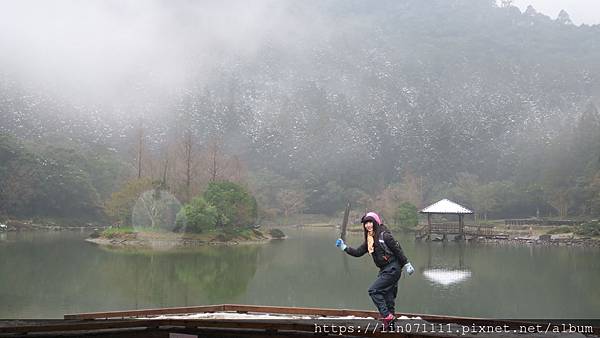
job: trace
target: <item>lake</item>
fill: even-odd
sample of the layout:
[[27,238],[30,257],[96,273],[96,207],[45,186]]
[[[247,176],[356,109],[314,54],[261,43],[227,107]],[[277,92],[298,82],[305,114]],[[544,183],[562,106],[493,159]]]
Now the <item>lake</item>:
[[[366,290],[375,278],[377,270],[369,256],[354,258],[339,251],[334,244],[339,231],[332,228],[283,228],[289,239],[262,244],[250,244],[227,246],[208,246],[187,250],[165,252],[108,250],[84,241],[85,233],[69,232],[0,233],[0,318],[62,318],[63,314],[70,313],[229,303],[375,310]],[[528,246],[415,242],[411,234],[395,233],[416,270],[414,275],[400,279],[396,311],[403,312],[503,318],[600,318],[600,250],[595,248],[548,247]],[[361,242],[360,234],[350,234],[348,244],[356,246]]]

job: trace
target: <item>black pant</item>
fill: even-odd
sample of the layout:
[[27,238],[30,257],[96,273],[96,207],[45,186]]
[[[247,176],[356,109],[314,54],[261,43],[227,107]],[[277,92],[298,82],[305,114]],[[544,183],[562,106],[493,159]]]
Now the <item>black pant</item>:
[[369,294],[381,315],[385,317],[389,314],[395,312],[395,299],[397,295],[398,284],[401,274],[401,269],[397,262],[392,262],[380,269],[380,270],[376,279],[368,290]]

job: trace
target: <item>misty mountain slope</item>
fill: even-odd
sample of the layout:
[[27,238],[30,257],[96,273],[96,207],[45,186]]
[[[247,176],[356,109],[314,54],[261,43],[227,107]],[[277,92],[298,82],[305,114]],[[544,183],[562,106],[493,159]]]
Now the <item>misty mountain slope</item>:
[[[66,2],[69,13],[55,13],[53,19],[40,17],[39,30],[65,15],[92,15],[83,32],[98,32],[101,37],[94,47],[99,54],[88,59],[92,62],[105,55],[105,62],[91,63],[78,74],[69,68],[68,59],[61,63],[61,52],[78,50],[59,47],[80,41],[81,35],[68,35],[54,49],[48,48],[53,69],[41,67],[39,74],[26,71],[26,62],[44,63],[44,55],[32,57],[26,40],[15,43],[15,37],[34,39],[18,26],[10,39],[5,32],[0,37],[2,47],[16,50],[14,54],[0,56],[0,111],[2,132],[28,139],[55,134],[114,147],[126,158],[130,158],[137,130],[143,125],[149,148],[157,154],[176,142],[186,127],[192,129],[199,144],[205,144],[217,138],[222,139],[229,152],[240,156],[252,170],[267,169],[284,176],[299,178],[318,186],[332,180],[374,192],[410,171],[423,176],[432,184],[454,181],[459,173],[473,173],[484,181],[513,179],[517,168],[536,168],[528,163],[566,130],[572,128],[590,102],[600,102],[600,26],[576,26],[529,11],[522,13],[514,7],[500,8],[488,0],[420,1],[413,0],[376,2],[330,0],[317,2],[283,2],[259,1],[251,8],[237,0],[217,5],[206,2],[92,3],[96,14],[84,13],[82,6]],[[73,55],[85,66],[87,53]],[[28,55],[20,64],[15,55]]]

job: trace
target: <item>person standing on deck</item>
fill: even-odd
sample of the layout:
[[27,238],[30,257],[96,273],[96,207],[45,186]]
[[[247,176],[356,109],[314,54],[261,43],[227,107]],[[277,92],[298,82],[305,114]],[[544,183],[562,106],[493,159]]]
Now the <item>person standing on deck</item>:
[[337,239],[336,246],[348,254],[356,257],[360,257],[367,253],[371,256],[376,266],[380,269],[377,278],[369,288],[368,292],[382,317],[384,327],[386,327],[395,320],[395,299],[397,295],[398,283],[402,270],[410,276],[415,270],[404,254],[400,245],[394,238],[389,230],[381,221],[380,216],[373,212],[370,212],[363,216],[361,221],[363,225],[364,233],[364,241],[358,248],[353,248],[345,244],[342,239]]

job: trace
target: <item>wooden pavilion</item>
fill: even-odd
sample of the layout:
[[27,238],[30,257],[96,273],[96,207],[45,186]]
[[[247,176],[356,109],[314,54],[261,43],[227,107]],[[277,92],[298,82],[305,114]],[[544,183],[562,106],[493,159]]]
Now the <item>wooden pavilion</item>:
[[[445,239],[448,234],[459,235],[461,239],[465,239],[464,222],[464,216],[467,214],[474,214],[471,210],[447,199],[443,199],[421,210],[420,213],[427,214],[427,240],[431,239],[431,234],[442,234]],[[458,215],[458,223],[451,222],[435,223],[432,222],[432,215],[436,214],[449,214]]]

